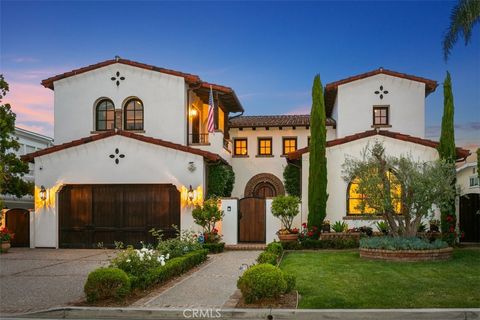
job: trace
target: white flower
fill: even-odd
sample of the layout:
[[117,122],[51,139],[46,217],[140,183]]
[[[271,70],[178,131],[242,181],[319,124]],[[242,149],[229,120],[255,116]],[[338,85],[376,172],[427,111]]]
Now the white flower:
[[129,263],[132,261],[129,259],[127,259],[126,262]]
[[162,260],[160,263],[162,267],[163,266],[165,265],[165,261]]
[[167,255],[166,254],[165,259],[167,259],[168,260],[170,256],[168,252]]

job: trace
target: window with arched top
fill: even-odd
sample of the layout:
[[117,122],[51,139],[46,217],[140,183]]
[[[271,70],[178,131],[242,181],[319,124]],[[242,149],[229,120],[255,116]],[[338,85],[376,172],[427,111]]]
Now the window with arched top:
[[124,110],[124,130],[144,130],[144,112],[143,103],[138,99],[129,99],[125,105]]
[[95,127],[96,131],[100,131],[113,130],[115,127],[115,110],[114,105],[112,101],[108,99],[102,99],[97,103],[96,108],[96,125]]
[[[355,178],[349,183],[347,190],[347,215],[369,215],[367,214],[375,215],[382,214],[382,212],[378,212],[373,208],[369,207],[365,201],[366,195],[360,192],[359,188],[360,178]],[[402,188],[401,184],[393,172],[389,172],[388,177],[390,184],[390,193],[394,209],[397,214],[401,214],[401,202]]]

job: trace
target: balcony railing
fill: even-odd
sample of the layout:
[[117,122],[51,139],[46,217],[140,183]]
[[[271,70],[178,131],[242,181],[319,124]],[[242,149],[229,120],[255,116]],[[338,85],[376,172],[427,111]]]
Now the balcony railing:
[[209,144],[209,134],[207,133],[193,133],[189,134],[189,144],[199,144],[204,145]]

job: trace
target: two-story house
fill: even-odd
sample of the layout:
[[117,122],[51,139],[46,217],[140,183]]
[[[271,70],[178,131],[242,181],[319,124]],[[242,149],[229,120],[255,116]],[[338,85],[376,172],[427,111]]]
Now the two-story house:
[[[266,198],[284,194],[283,171],[289,161],[302,169],[302,214],[297,222],[306,221],[307,211],[309,115],[261,116],[243,116],[243,108],[233,89],[203,81],[198,76],[117,58],[72,71],[44,80],[41,84],[55,92],[55,146],[30,154],[23,159],[35,162],[36,206],[31,245],[38,247],[90,247],[98,243],[111,244],[115,241],[133,243],[152,240],[148,232],[152,227],[165,229],[167,234],[172,224],[180,225],[182,229],[195,228],[191,213],[194,204],[202,202],[205,192],[209,165],[219,163],[231,165],[236,176],[232,198]],[[372,216],[371,212],[358,212],[355,204],[358,200],[353,188],[341,178],[341,167],[347,155],[358,156],[364,147],[375,140],[381,140],[392,154],[410,154],[425,161],[437,159],[436,142],[424,139],[424,100],[437,86],[435,81],[380,69],[326,85],[329,196],[327,220],[353,219],[359,221]],[[241,234],[248,234],[259,242],[274,239],[277,226],[272,223],[268,207],[262,206],[251,215],[234,205],[224,206],[226,216],[222,229],[228,243],[243,241]],[[210,89],[213,93],[215,103],[214,114],[215,131],[210,133],[206,130]],[[465,157],[465,150],[458,149],[459,157]]]

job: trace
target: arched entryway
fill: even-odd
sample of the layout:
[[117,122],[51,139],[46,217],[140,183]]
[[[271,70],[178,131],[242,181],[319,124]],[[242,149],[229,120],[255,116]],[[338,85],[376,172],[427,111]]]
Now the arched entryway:
[[244,195],[246,197],[254,197],[261,198],[274,197],[280,195],[285,195],[285,190],[282,182],[279,178],[272,174],[268,173],[262,173],[256,175],[250,179],[246,185]]
[[6,212],[5,219],[5,224],[8,229],[15,234],[14,238],[11,241],[11,247],[30,247],[30,212],[25,209],[11,209]]
[[480,242],[480,194],[472,194],[474,193],[460,196],[459,222],[460,224],[459,226],[460,230],[464,233],[464,237],[460,241],[467,242]]

